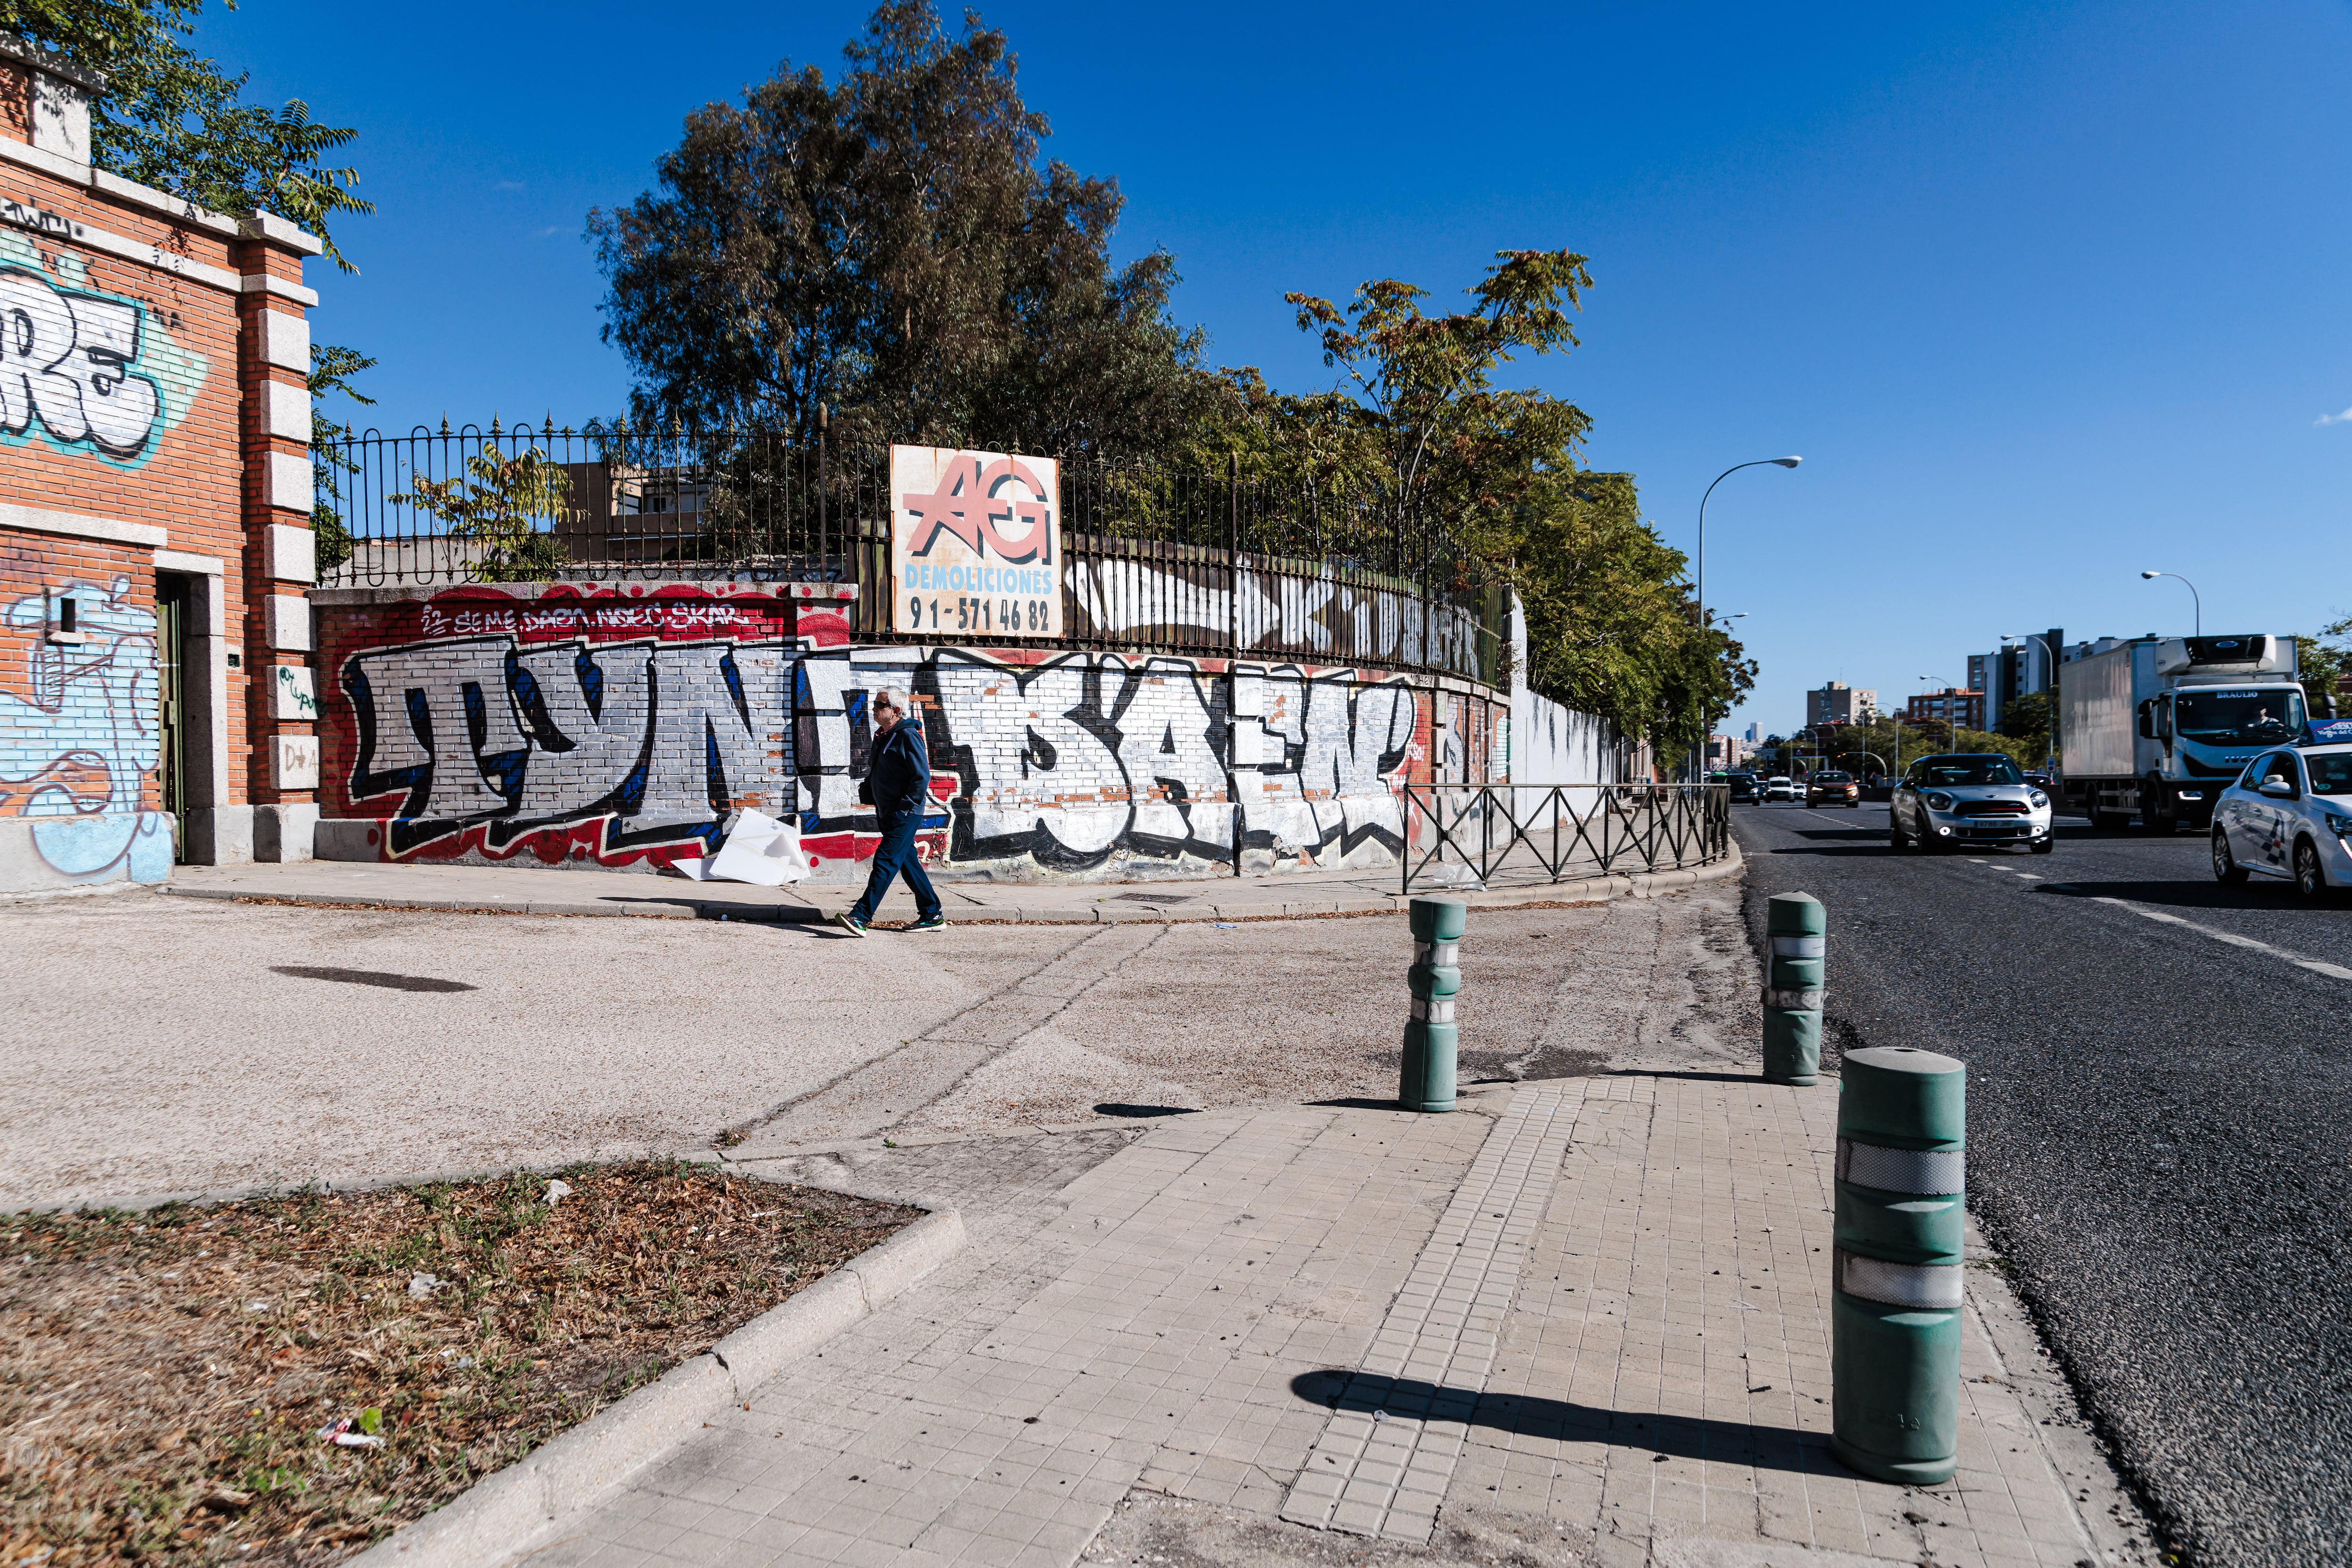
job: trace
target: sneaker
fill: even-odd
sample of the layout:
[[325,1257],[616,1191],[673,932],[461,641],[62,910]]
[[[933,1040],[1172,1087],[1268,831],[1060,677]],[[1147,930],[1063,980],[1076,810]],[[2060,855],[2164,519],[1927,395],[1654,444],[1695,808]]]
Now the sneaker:
[[849,912],[842,912],[833,917],[834,923],[852,936],[862,938],[867,935],[866,925]]
[[904,928],[908,932],[919,932],[940,931],[949,927],[943,915],[937,915],[926,919],[919,920]]

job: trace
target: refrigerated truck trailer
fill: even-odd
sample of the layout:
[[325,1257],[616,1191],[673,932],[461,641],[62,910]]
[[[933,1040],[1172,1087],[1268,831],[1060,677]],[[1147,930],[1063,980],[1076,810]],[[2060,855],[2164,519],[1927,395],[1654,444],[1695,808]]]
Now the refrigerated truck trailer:
[[2306,716],[2292,634],[2121,639],[2059,667],[2059,726],[2063,758],[2062,802],[2099,827],[2121,826],[2136,815],[2149,832],[2208,828],[2218,795],[2262,747],[2296,742],[2305,737]]

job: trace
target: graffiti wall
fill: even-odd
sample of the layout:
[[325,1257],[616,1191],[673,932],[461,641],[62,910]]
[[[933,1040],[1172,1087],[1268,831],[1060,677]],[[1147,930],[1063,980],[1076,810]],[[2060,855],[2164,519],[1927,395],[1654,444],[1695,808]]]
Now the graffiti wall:
[[[144,883],[168,876],[173,849],[169,821],[152,810],[152,780],[161,756],[155,612],[127,573],[97,580],[68,574],[47,580],[11,559],[0,572],[0,633],[6,654],[0,667],[0,887],[34,888],[131,877]],[[76,631],[58,632],[66,601],[75,605]]]
[[1497,768],[1504,731],[1496,694],[1350,668],[1111,653],[849,644],[843,605],[690,587],[563,585],[547,590],[339,591],[319,594],[329,815],[348,820],[321,831],[321,853],[406,859],[467,859],[650,870],[709,852],[739,809],[796,817],[819,876],[860,877],[877,824],[856,798],[871,739],[867,699],[885,685],[911,691],[926,727],[937,806],[921,838],[927,860],[949,875],[1139,877],[1253,870],[1389,862],[1404,840],[1398,792],[1405,779],[1486,779]]
[[[120,465],[137,465],[153,455],[162,434],[183,420],[209,372],[206,359],[180,344],[149,305],[90,287],[88,263],[68,252],[55,257],[56,275],[30,235],[0,234],[0,316],[10,327],[0,338],[0,437],[22,442],[39,437],[62,452],[93,454]],[[70,231],[71,224],[56,214],[37,215]]]

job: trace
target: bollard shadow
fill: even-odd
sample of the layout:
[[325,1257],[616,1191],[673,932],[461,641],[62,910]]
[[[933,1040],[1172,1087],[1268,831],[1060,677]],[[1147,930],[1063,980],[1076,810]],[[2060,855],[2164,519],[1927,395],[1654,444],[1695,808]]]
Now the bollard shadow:
[[1759,1067],[1758,1071],[1750,1072],[1729,1072],[1686,1070],[1610,1069],[1607,1076],[1629,1076],[1703,1082],[1733,1082],[1758,1085],[1764,1083]]
[[1540,1396],[1473,1392],[1413,1379],[1325,1369],[1301,1375],[1290,1383],[1295,1396],[1328,1410],[1422,1420],[1459,1422],[1473,1427],[1540,1439],[1594,1442],[1676,1458],[1819,1475],[1852,1476],[1829,1448],[1827,1434],[1719,1419],[1618,1412]]
[[1156,1104],[1146,1104],[1124,1103],[1102,1103],[1092,1107],[1097,1114],[1110,1117],[1145,1119],[1199,1113],[1200,1109]]
[[1397,1111],[1402,1109],[1401,1102],[1393,1098],[1379,1099],[1358,1097],[1341,1097],[1305,1103],[1308,1106],[1325,1108]]

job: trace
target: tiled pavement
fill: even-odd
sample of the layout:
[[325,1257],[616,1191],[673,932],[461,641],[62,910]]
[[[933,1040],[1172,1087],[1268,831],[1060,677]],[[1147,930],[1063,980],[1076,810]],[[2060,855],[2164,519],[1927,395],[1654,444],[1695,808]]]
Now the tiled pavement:
[[[533,1564],[1073,1563],[1129,1495],[1182,1498],[1292,1532],[1301,1549],[1345,1530],[1384,1531],[1408,1554],[1439,1551],[1449,1511],[1527,1518],[1600,1563],[1661,1563],[1712,1542],[1824,1550],[1903,1563],[2040,1564],[2145,1561],[2130,1511],[2085,1446],[1996,1273],[1971,1270],[1961,1474],[1953,1487],[1922,1493],[1857,1479],[1830,1458],[1826,1257],[1835,1088],[1772,1089],[1734,1073],[1627,1071],[1494,1091],[1470,1113],[1429,1117],[1349,1103],[1171,1118],[1141,1133],[982,1139],[869,1155],[856,1172],[803,1160],[791,1174],[957,1201],[974,1236],[961,1258],[799,1365],[531,1556]],[[1312,1476],[1318,1461],[1349,1473],[1336,1490]],[[1370,1404],[1394,1399],[1396,1420],[1374,1420]]]

